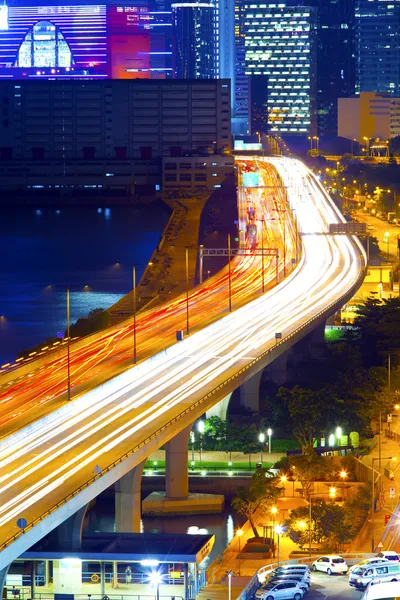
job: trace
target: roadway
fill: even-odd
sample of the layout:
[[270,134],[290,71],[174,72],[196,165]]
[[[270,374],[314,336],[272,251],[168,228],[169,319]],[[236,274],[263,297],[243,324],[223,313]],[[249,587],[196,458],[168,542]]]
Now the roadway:
[[308,593],[304,596],[304,600],[359,600],[363,593],[350,587],[348,583],[348,576],[335,575],[329,576],[324,573],[312,573],[311,576],[312,585]]
[[[95,466],[99,465],[104,472],[83,492],[78,492],[68,504],[72,513],[105,488],[184,427],[204,413],[207,407],[222,397],[224,391],[207,400],[207,394],[231,379],[232,390],[239,373],[253,364],[258,357],[276,348],[275,333],[282,333],[282,345],[303,326],[312,327],[311,319],[322,318],[321,312],[341,301],[361,283],[365,262],[365,255],[357,239],[346,236],[327,236],[328,224],[343,220],[320,185],[302,163],[291,159],[273,158],[258,161],[262,188],[239,188],[239,229],[247,232],[247,253],[232,260],[231,279],[234,307],[244,305],[231,313],[227,312],[229,276],[227,268],[190,294],[191,329],[200,329],[182,342],[173,344],[176,329],[183,329],[186,316],[186,298],[182,297],[144,315],[138,324],[138,342],[142,356],[156,355],[111,379],[132,353],[132,324],[103,333],[88,347],[73,351],[73,376],[92,389],[50,415],[0,441],[0,543],[9,540],[8,548],[1,546],[0,569],[66,517],[57,504],[92,478]],[[39,402],[53,408],[51,401],[65,391],[65,359],[49,365],[32,370],[32,375],[4,385],[0,419],[8,426],[32,421],[35,408]],[[302,234],[302,256],[296,268],[274,288],[275,258],[265,258],[265,274],[269,292],[261,294],[261,257],[250,251],[261,244],[259,227],[255,241],[248,226],[248,203],[254,204],[256,220],[272,221],[265,232],[264,245],[278,245],[280,251],[279,272],[283,271],[282,256],[286,254],[287,271],[296,252],[293,220],[286,204],[286,194],[291,211],[295,210],[299,229]],[[16,519],[23,516],[29,523],[43,516],[39,524],[20,537]],[[254,162],[246,158],[238,158],[240,172],[254,168]],[[130,458],[107,470],[108,466],[133,448],[138,449]],[[286,253],[281,245],[286,236]],[[168,352],[159,352],[169,345]],[[18,534],[17,542],[11,537]]]
[[[64,355],[55,359],[50,355],[44,366],[38,361],[32,363],[28,372],[21,375],[18,369],[0,376],[0,418],[1,436],[7,435],[65,403],[67,386],[67,356],[65,348]],[[108,379],[132,367],[133,353],[133,322],[131,318],[123,324],[100,333],[83,345],[71,344],[70,362],[72,394],[76,396],[99,385]],[[138,315],[136,328],[138,361],[142,361],[176,343],[176,330],[186,329],[186,295],[181,295],[177,299],[158,308]],[[229,304],[228,293],[229,275],[226,269],[191,291],[189,297],[189,312],[190,334],[227,314]],[[254,216],[259,226],[261,218],[265,219],[264,237],[265,249],[272,244],[280,248],[279,270],[283,276],[283,232],[285,229],[287,272],[291,267],[291,260],[294,255],[293,244],[293,224],[289,213],[276,213],[276,205],[268,206],[264,202],[270,199],[273,187],[281,184],[275,169],[266,166],[264,177],[271,190],[266,193]],[[231,281],[233,309],[242,306],[260,295],[262,286],[262,274],[259,268],[260,258],[250,255],[232,259]],[[251,234],[246,239],[248,194],[243,191],[239,203],[239,225],[242,246],[252,247]],[[275,266],[271,257],[265,257],[265,287],[269,290],[275,283]],[[276,203],[283,200],[284,192],[278,189],[275,195]]]

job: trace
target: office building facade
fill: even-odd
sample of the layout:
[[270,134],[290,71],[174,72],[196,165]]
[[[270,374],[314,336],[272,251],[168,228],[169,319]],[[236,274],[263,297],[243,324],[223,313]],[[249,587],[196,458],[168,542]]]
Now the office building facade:
[[338,97],[349,97],[355,94],[355,57],[354,20],[355,0],[308,0],[305,2],[314,8],[316,17],[316,100],[315,98],[317,128],[316,133],[320,136],[336,136],[338,119],[337,111]]
[[361,92],[358,97],[348,98],[340,98],[338,101],[338,135],[346,138],[350,140],[356,140],[360,144],[365,145],[365,140],[379,139],[385,141],[400,135],[400,98],[395,98],[388,92],[377,93],[373,92]]
[[271,133],[298,135],[306,135],[313,132],[315,125],[315,88],[316,58],[315,35],[315,12],[313,8],[304,6],[291,6],[283,4],[266,4],[259,2],[245,3],[245,73],[251,77],[260,75],[268,77],[267,130]]
[[174,77],[180,79],[213,79],[217,73],[217,42],[216,35],[218,30],[216,6],[212,3],[200,2],[184,2],[172,4],[173,43]]
[[388,92],[395,96],[400,97],[400,0],[356,0],[356,9],[355,16],[357,56],[356,70],[357,78],[356,92]]
[[115,189],[122,186],[125,191],[136,184],[162,186],[162,156],[222,154],[231,146],[230,116],[230,80],[139,80],[89,80],[0,82],[0,106],[4,117],[0,121],[0,189],[97,187]]

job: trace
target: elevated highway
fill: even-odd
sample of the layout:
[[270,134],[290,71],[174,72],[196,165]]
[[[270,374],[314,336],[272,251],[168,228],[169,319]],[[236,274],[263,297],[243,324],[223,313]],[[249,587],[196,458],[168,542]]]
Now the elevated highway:
[[[329,223],[341,222],[343,218],[318,182],[301,162],[285,158],[256,159],[260,187],[239,187],[239,226],[242,244],[249,251],[232,259],[230,276],[227,268],[190,294],[191,334],[184,341],[173,344],[175,330],[183,328],[187,298],[180,298],[152,313],[146,313],[138,324],[139,345],[149,358],[113,377],[132,352],[132,324],[103,333],[72,353],[73,370],[82,374],[81,386],[92,388],[69,403],[56,406],[47,398],[50,392],[57,398],[65,389],[65,358],[59,358],[57,364],[32,365],[31,377],[15,375],[13,383],[5,382],[0,415],[5,427],[13,426],[14,432],[0,440],[0,569],[141,462],[155,450],[189,426],[209,408],[272,361],[320,324],[350,298],[361,283],[364,275],[366,256],[357,238],[341,235],[327,236]],[[248,216],[249,201],[256,211],[253,220],[271,221],[262,243],[266,247],[276,243],[269,231],[279,234],[279,272],[286,270],[289,275],[275,286],[275,258],[265,258],[266,294],[261,294],[262,256],[250,251],[261,246],[261,228],[249,228]],[[241,174],[254,170],[255,160],[240,156],[237,160]],[[292,270],[292,260],[298,252],[293,210],[301,233],[301,257]],[[33,419],[39,402],[47,410],[41,419]],[[231,286],[234,312],[227,312],[229,288]],[[16,522],[21,516],[28,522],[23,532],[18,529]]]

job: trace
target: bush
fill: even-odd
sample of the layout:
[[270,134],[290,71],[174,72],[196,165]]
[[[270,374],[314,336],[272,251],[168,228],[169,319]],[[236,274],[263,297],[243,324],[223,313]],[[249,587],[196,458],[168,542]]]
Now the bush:
[[272,438],[272,452],[277,453],[283,453],[289,450],[297,450],[301,448],[300,444],[299,444],[298,440],[290,439],[276,439]]

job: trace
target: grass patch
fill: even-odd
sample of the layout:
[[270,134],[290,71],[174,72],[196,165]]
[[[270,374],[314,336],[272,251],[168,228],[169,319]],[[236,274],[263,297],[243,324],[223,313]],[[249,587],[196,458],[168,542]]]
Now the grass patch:
[[325,340],[328,342],[336,342],[341,340],[344,339],[346,332],[343,328],[343,330],[333,329],[325,329]]
[[[233,462],[231,467],[229,467],[227,462],[205,461],[199,462],[201,461],[196,460],[194,466],[195,471],[205,470],[212,471],[253,471],[255,470],[258,461],[244,462]],[[165,469],[165,461],[159,460],[155,466],[154,461],[146,461],[145,465],[145,469],[149,470],[164,471]],[[274,464],[263,460],[263,468],[271,468]],[[191,472],[192,468],[190,461],[188,464],[188,470]]]

